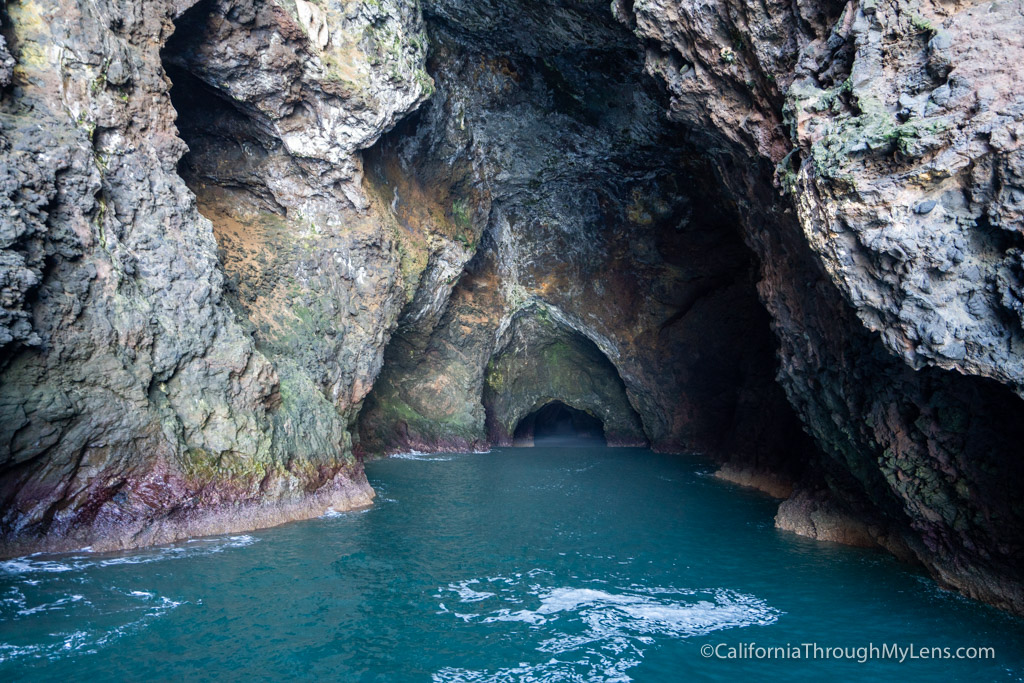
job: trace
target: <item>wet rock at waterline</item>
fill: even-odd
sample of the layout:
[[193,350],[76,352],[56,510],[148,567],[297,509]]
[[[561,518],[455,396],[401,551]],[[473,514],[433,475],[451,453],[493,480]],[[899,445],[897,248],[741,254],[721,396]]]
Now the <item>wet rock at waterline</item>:
[[5,551],[146,545],[209,532],[258,527],[371,502],[359,457],[415,450],[476,450],[526,437],[546,406],[563,405],[597,420],[608,443],[705,454],[724,464],[723,476],[786,496],[778,526],[825,539],[879,545],[923,565],[944,584],[1005,608],[1023,612],[1024,510],[1020,503],[1024,329],[1021,258],[1024,110],[1018,80],[1023,18],[1014,3],[840,2],[763,6],[732,0],[707,2],[510,0],[347,1],[223,0],[126,3],[28,0],[0,10],[0,345],[0,533]]
[[[373,201],[362,188],[358,152],[426,97],[431,82],[422,69],[426,43],[419,14],[403,4],[383,3],[353,13],[339,2],[322,16],[330,40],[314,45],[294,3],[206,1],[199,3],[13,3],[1,19],[15,62],[11,84],[1,93],[5,184],[4,289],[5,330],[0,393],[2,535],[6,551],[141,545],[217,531],[253,528],[370,503],[373,494],[351,452],[350,423],[376,374],[386,339],[415,282],[400,268],[398,228],[368,215]],[[373,57],[391,47],[392,33],[410,46],[400,54]]]

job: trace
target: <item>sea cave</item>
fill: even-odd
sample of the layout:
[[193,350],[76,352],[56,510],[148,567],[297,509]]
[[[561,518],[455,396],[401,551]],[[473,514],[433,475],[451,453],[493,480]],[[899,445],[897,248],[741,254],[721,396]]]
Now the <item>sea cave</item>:
[[[13,680],[89,675],[99,678],[284,677],[303,661],[308,679],[476,681],[729,679],[751,671],[719,655],[754,632],[767,643],[931,643],[957,651],[954,678],[1024,677],[1024,397],[1024,71],[1024,16],[1016,3],[926,0],[759,3],[730,0],[160,0],[131,5],[113,0],[11,0],[0,11],[0,556],[0,674]],[[903,665],[879,654],[865,665],[878,680],[938,677],[938,663]],[[843,674],[845,663],[826,659],[769,674],[814,680]],[[181,562],[189,581],[116,569]],[[206,640],[221,629],[256,657],[246,662]],[[274,592],[259,608],[245,598]]]

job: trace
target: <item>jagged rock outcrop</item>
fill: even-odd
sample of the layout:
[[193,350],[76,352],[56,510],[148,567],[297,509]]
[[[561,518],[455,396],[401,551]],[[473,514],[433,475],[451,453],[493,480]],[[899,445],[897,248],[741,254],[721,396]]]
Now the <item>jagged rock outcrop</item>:
[[[425,97],[432,84],[422,69],[425,45],[419,12],[403,3],[271,2],[68,2],[48,4],[29,1],[8,5],[2,22],[14,65],[4,50],[1,126],[4,181],[2,359],[0,363],[0,533],[6,554],[24,549],[133,546],[217,531],[257,527],[370,502],[372,494],[352,453],[348,424],[378,371],[383,348],[400,309],[415,292],[419,268],[400,268],[402,243],[393,220],[363,191],[357,153]],[[175,119],[193,147],[183,166],[202,201],[198,202],[178,175],[178,161],[188,150],[175,128]],[[161,51],[180,80],[173,109]]]
[[697,127],[720,146],[735,145],[777,164],[782,185],[794,195],[802,229],[817,255],[867,328],[879,332],[887,347],[915,369],[929,365],[997,379],[1020,393],[1021,353],[1020,283],[1021,183],[1019,138],[1024,103],[1018,95],[1021,9],[1012,3],[902,2],[797,3],[796,7],[752,7],[728,1],[701,4],[642,1],[616,3],[617,15],[658,46],[647,51],[648,70],[664,78],[673,96],[672,118]]
[[[1019,56],[1024,53],[1024,12],[1014,3],[981,3],[956,9],[944,3],[884,6],[850,4],[843,19],[851,60],[845,81],[827,88],[802,72],[790,89],[788,100],[794,137],[806,162],[799,167],[797,204],[806,237],[867,328],[879,331],[887,347],[915,368],[934,366],[998,380],[1024,396],[1024,309],[1021,249],[1024,244],[1024,103]],[[812,47],[805,51],[806,70],[816,73],[829,58]]]
[[[643,0],[616,3],[616,14],[648,40],[647,69],[663,78],[672,94],[671,117],[701,130],[721,178],[741,204],[748,242],[760,256],[762,276],[759,289],[781,343],[779,381],[823,453],[799,495],[780,509],[779,526],[842,541],[836,519],[858,520],[857,538],[870,538],[904,556],[913,555],[946,584],[1018,612],[1024,610],[1019,568],[1024,552],[1024,520],[1014,494],[1024,473],[1014,455],[1024,409],[1012,392],[1020,392],[1019,241],[1019,153],[1014,133],[1021,106],[1013,54],[1018,53],[1020,7],[1004,3],[863,2],[753,6],[727,0],[701,4]],[[785,196],[772,197],[771,169]],[[828,523],[813,524],[816,508]]]

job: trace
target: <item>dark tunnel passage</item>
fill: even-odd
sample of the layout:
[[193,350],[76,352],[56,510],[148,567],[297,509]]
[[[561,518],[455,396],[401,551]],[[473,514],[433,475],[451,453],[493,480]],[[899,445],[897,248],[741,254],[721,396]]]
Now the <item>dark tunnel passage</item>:
[[583,411],[574,408],[559,401],[553,401],[524,417],[516,427],[513,442],[515,446],[583,446],[606,445],[604,427],[601,420]]

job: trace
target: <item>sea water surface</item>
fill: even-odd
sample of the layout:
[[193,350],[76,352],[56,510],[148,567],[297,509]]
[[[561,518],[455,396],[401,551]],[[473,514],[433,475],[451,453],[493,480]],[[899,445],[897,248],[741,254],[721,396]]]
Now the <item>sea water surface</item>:
[[[1020,680],[1024,675],[1024,621],[944,591],[914,570],[879,552],[821,544],[773,529],[774,501],[710,477],[711,466],[696,459],[635,449],[537,448],[496,450],[491,453],[400,457],[368,464],[367,472],[379,495],[374,508],[255,532],[121,554],[38,555],[0,563],[0,680],[110,681],[115,680],[515,681],[850,680]],[[708,649],[740,654],[752,645],[815,653],[807,646],[853,648],[897,644],[903,647],[992,647],[994,660],[721,659],[702,655]]]

